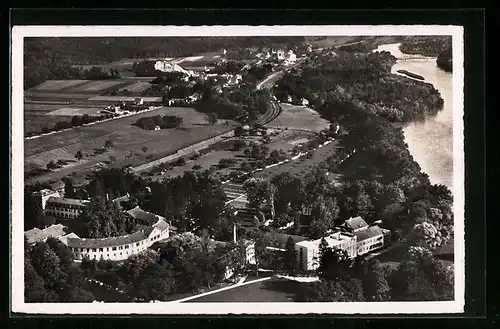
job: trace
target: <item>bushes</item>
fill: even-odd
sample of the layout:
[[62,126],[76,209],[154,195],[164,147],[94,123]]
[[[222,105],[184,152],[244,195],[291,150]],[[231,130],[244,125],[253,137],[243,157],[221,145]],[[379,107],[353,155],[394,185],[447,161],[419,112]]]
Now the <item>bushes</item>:
[[154,130],[157,126],[163,129],[178,128],[182,123],[182,117],[176,116],[171,116],[167,115],[163,116],[157,115],[158,116],[145,117],[138,119],[135,125],[143,129],[148,130]]

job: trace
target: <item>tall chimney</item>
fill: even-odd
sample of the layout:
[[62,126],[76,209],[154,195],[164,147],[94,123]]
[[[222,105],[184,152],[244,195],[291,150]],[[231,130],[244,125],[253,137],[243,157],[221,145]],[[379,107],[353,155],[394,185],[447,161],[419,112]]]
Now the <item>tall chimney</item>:
[[234,223],[233,226],[233,240],[235,244],[237,243],[236,228],[236,223]]

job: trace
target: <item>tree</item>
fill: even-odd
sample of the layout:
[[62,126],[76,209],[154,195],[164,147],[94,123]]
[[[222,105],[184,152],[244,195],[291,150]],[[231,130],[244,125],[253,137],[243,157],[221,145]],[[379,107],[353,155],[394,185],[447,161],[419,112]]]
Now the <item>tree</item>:
[[142,146],[141,151],[142,149],[143,153],[145,153],[149,150],[148,149],[146,146]]
[[312,220],[308,228],[310,237],[315,239],[320,237],[325,236],[326,233],[334,224],[335,219],[338,217],[339,212],[339,208],[335,200],[329,197],[324,198],[323,196],[319,196],[317,200],[313,203],[311,214]]
[[44,227],[41,222],[43,215],[42,201],[40,196],[25,187],[24,196],[24,226],[25,230],[29,230],[36,227],[38,228],[42,228]]
[[285,249],[283,257],[283,261],[284,265],[283,267],[286,273],[293,275],[295,275],[298,269],[299,263],[298,265],[295,248],[295,244],[294,240],[290,237],[289,237],[286,242]]
[[46,165],[47,169],[47,170],[51,171],[57,169],[58,169],[58,167],[56,163],[52,160]]
[[38,275],[32,265],[29,256],[25,257],[24,264],[24,276],[25,298],[25,302],[32,302],[45,301],[41,297],[46,293],[44,285],[45,285],[43,278]]
[[114,147],[115,143],[112,141],[108,139],[105,141],[104,148],[108,150],[113,147]]
[[173,290],[175,286],[174,276],[170,264],[162,265],[155,262],[152,262],[144,269],[140,283],[139,291],[137,295],[147,301],[154,300],[165,300],[167,297]]
[[106,193],[105,188],[103,184],[99,178],[95,177],[96,178],[92,179],[87,188],[87,191],[90,197],[93,198],[98,197],[102,198],[106,198]]
[[80,150],[76,152],[75,157],[79,162],[83,157],[83,154],[81,150]]
[[212,125],[216,124],[218,120],[218,117],[216,113],[214,113],[212,112],[207,115],[208,123],[209,121],[210,125]]
[[413,245],[423,247],[432,251],[436,249],[442,245],[442,234],[432,223],[424,222],[414,226],[408,241]]
[[82,124],[86,124],[90,123],[90,116],[88,114],[84,114],[83,116],[82,114]]
[[72,251],[63,243],[58,239],[51,237],[49,237],[46,242],[50,248],[51,249],[55,252],[60,261],[60,264],[62,269],[66,269],[73,263],[74,255]]
[[360,302],[364,301],[362,284],[361,281],[355,278],[342,278],[336,281],[329,281],[321,280],[305,287],[299,293],[298,301],[311,302]]
[[33,268],[41,275],[45,283],[45,286],[49,289],[54,289],[56,286],[65,281],[67,275],[62,271],[61,267],[60,260],[56,253],[50,248],[48,244],[44,242],[40,242],[34,247],[30,256],[31,256]]
[[251,178],[245,182],[243,186],[247,194],[247,199],[251,208],[260,208],[264,202],[271,200],[271,191],[272,193],[271,187],[268,181],[264,179]]
[[368,268],[362,279],[363,283],[363,288],[365,299],[368,301],[386,301],[390,296],[390,288],[386,276],[386,272],[382,266],[379,260],[375,259],[368,264]]
[[340,249],[334,249],[329,247],[321,251],[320,252],[319,266],[317,270],[318,273],[321,278],[327,280],[336,280],[340,277],[346,276],[352,264],[352,261],[347,252],[347,251]]
[[82,117],[77,115],[76,115],[72,117],[71,123],[74,127],[81,126],[83,124]]
[[116,236],[122,233],[126,233],[130,232],[134,225],[133,221],[129,216],[122,212],[117,204],[111,201],[98,197],[94,197],[87,207],[80,215],[79,220],[82,224],[81,231],[79,235],[84,237],[99,238],[103,238]]

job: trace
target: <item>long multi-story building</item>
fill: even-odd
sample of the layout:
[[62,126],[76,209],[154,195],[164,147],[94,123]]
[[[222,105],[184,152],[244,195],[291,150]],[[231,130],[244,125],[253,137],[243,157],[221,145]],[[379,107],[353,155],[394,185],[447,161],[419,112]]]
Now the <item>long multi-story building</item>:
[[[387,245],[390,231],[382,228],[376,225],[369,226],[360,216],[354,218],[350,218],[344,222],[338,231],[324,238],[330,248],[345,250],[351,258],[357,257],[381,248]],[[295,248],[297,255],[297,259],[301,267],[305,270],[314,270],[318,268],[319,264],[319,246],[322,239],[308,240],[297,242]]]
[[121,236],[97,239],[85,239],[75,236],[66,239],[65,244],[73,251],[76,260],[81,260],[86,257],[90,259],[96,259],[113,260],[117,261],[126,259],[132,255],[137,254],[145,250],[155,243],[169,238],[170,234],[170,226],[163,217],[143,210],[137,206],[126,213],[136,221],[137,227],[137,231],[133,233]]
[[65,198],[49,197],[45,204],[45,213],[54,217],[62,219],[73,219],[78,217],[88,205],[90,201],[86,200],[75,199]]
[[[319,248],[322,238],[310,241],[302,241],[295,244],[295,248],[298,262],[301,268],[308,271],[315,270],[319,267]],[[336,232],[324,238],[330,248],[346,250],[351,258],[356,257],[356,236],[346,232]]]

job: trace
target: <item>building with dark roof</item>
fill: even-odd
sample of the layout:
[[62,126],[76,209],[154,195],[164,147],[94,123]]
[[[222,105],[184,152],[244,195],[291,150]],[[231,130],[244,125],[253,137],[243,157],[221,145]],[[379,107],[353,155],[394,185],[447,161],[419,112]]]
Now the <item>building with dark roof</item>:
[[350,218],[344,222],[343,226],[348,230],[353,232],[363,230],[367,228],[368,228],[368,224],[359,216],[352,218]]
[[75,199],[67,198],[49,197],[46,201],[45,206],[45,213],[54,217],[62,219],[73,219],[78,217],[83,211],[87,206],[90,201],[86,200]]
[[34,244],[40,242],[46,241],[49,237],[58,238],[66,234],[65,231],[67,229],[64,225],[60,224],[56,224],[48,227],[42,230],[38,229],[39,228],[34,228],[25,232],[25,236],[29,244]]

